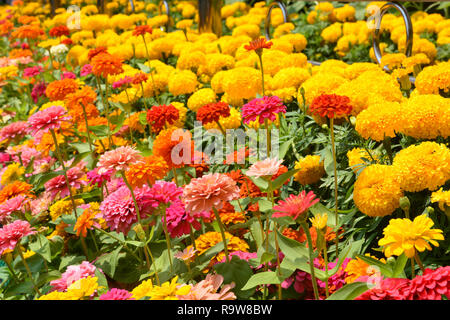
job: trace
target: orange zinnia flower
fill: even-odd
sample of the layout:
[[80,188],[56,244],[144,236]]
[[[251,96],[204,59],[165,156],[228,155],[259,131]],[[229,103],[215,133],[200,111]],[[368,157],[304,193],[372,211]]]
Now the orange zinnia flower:
[[18,180],[14,182],[5,186],[1,191],[0,189],[0,204],[7,200],[8,200],[15,197],[19,195],[25,195],[30,197],[34,197],[34,196],[31,190],[32,190],[32,185],[29,184]]
[[153,185],[156,180],[162,179],[166,175],[169,170],[169,168],[165,160],[160,156],[152,155],[144,158],[144,162],[138,162],[131,165],[127,171],[126,174],[127,179],[132,187],[142,187],[143,184],[149,184],[149,186]]
[[345,116],[349,115],[351,113],[352,107],[350,104],[350,99],[346,96],[342,96],[334,94],[326,95],[328,94],[322,94],[314,99],[309,107],[310,111],[314,114],[324,117],[333,118]]
[[97,97],[96,93],[92,89],[92,88],[88,86],[84,86],[81,90],[78,90],[75,92],[67,95],[65,99],[65,105],[66,105],[68,109],[72,109],[82,105],[86,108],[88,104],[93,104],[95,101]]
[[[193,144],[191,133],[182,129],[178,128],[170,128],[161,131],[156,138],[153,143],[153,154],[160,156],[165,160],[169,167],[169,169],[183,167],[183,165],[191,161],[191,156],[193,153]],[[176,157],[179,159],[172,159],[172,151],[176,146],[179,152]],[[188,149],[191,155],[184,155],[183,152]],[[175,164],[173,161],[171,160],[175,160]]]
[[9,58],[12,59],[24,57],[30,57],[32,56],[32,52],[30,50],[26,49],[14,49],[9,52]]
[[79,216],[75,224],[74,229],[76,231],[76,235],[78,236],[82,235],[82,237],[86,237],[87,235],[87,230],[92,228],[94,224],[94,219],[97,213],[97,212],[93,211],[88,208]]
[[264,38],[260,38],[250,42],[249,44],[244,46],[244,48],[248,51],[254,50],[259,56],[261,54],[263,49],[270,49],[273,43],[271,41],[267,42]]
[[66,78],[67,79],[52,81],[47,87],[45,92],[47,97],[52,101],[60,100],[64,100],[67,95],[70,94],[75,93],[78,88],[78,84],[74,79]]
[[101,53],[94,56],[91,61],[92,69],[93,74],[98,76],[102,75],[105,79],[109,75],[113,75],[122,73],[123,71],[122,63],[122,59],[118,56],[107,53]]
[[141,25],[143,26],[136,26],[132,34],[134,35],[132,36],[138,36],[142,35],[143,36],[147,33],[153,34],[152,33],[152,28],[150,26],[146,25]]
[[42,29],[35,25],[25,25],[16,29],[11,35],[12,38],[25,39],[36,39],[42,35],[44,35],[44,31]]
[[102,46],[97,48],[89,50],[88,55],[88,60],[90,61],[97,55],[103,53],[108,53],[106,47],[105,47]]

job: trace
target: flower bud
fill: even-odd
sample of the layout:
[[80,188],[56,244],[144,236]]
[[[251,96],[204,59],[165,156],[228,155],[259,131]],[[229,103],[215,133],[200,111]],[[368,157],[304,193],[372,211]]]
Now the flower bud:
[[323,128],[321,129],[328,130],[329,128],[327,124],[323,124],[321,127]]
[[138,237],[141,241],[145,241],[146,239],[146,235],[143,229],[141,224],[137,224],[133,229],[136,233]]
[[352,116],[350,118],[350,123],[353,125],[351,126],[356,126],[356,117]]
[[403,196],[405,197],[401,197],[399,201],[400,208],[404,211],[409,211],[410,207],[410,202],[408,198],[409,197]]

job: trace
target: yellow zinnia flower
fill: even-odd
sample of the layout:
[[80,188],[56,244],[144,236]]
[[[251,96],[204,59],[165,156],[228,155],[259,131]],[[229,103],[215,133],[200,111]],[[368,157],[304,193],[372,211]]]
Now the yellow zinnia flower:
[[403,252],[409,258],[415,257],[416,251],[421,252],[432,249],[430,245],[439,246],[438,242],[435,240],[444,240],[443,231],[439,229],[430,229],[435,224],[427,215],[419,215],[412,221],[409,219],[394,219],[390,220],[389,225],[383,230],[384,238],[379,240],[378,244],[383,247],[384,252],[387,258],[393,255],[400,256]]

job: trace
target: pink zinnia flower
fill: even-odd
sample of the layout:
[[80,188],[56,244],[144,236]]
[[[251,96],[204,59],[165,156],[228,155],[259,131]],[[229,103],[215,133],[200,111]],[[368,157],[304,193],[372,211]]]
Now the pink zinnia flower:
[[[354,300],[409,300],[410,288],[410,280],[402,278],[392,278],[382,279],[380,278],[376,287],[365,292],[356,298]],[[362,281],[361,276],[357,281]]]
[[228,284],[223,286],[221,290],[217,292],[222,284],[224,280],[223,276],[218,274],[208,274],[205,279],[199,282],[192,287],[190,291],[187,295],[179,296],[177,297],[181,300],[235,300],[236,298],[235,294],[231,290],[235,285],[234,283]]
[[95,185],[100,188],[101,187],[103,182],[109,182],[111,179],[112,174],[112,170],[108,170],[106,171],[101,174],[98,173],[99,169],[100,168],[94,168],[94,169],[88,172],[87,173],[87,178],[89,182],[91,185]]
[[27,221],[21,220],[15,220],[15,221],[0,228],[0,255],[2,255],[5,250],[14,250],[17,243],[19,243],[22,238],[29,235],[35,234],[36,232]]
[[[127,235],[133,223],[138,222],[137,215],[131,193],[127,186],[123,186],[109,195],[100,205],[100,209],[107,224],[112,230],[116,230],[118,232],[122,232]],[[141,218],[145,218],[147,214],[153,210],[158,204],[156,201],[150,199],[146,195],[148,194],[149,190],[148,186],[144,185],[143,187],[134,189],[134,193],[141,217]]]
[[264,123],[264,119],[268,119],[275,122],[277,114],[281,112],[286,113],[286,107],[280,98],[276,96],[265,96],[262,98],[256,98],[252,100],[246,104],[241,107],[243,122],[247,124],[258,119],[260,124]]
[[119,177],[119,178],[112,177],[111,180],[106,183],[105,188],[103,192],[104,198],[105,198],[110,194],[114,192],[120,188],[121,187],[126,185],[123,179],[124,178]]
[[307,195],[304,190],[297,196],[291,195],[283,201],[279,201],[279,204],[273,208],[274,212],[272,217],[276,217],[291,216],[295,220],[301,215],[305,213],[311,206],[319,202],[319,199],[314,199],[315,195],[311,190]]
[[134,298],[132,298],[132,294],[128,291],[124,289],[112,288],[107,292],[103,294],[99,297],[99,300],[134,300]]
[[87,64],[83,65],[83,66],[80,71],[80,75],[82,76],[86,76],[92,73],[92,66],[90,64]]
[[97,173],[101,174],[109,170],[115,173],[117,171],[124,171],[132,164],[142,161],[143,157],[139,152],[131,147],[127,146],[122,146],[118,148],[107,152],[106,152],[101,156],[97,165],[100,168]]
[[76,79],[76,75],[72,72],[63,72],[61,79],[61,80],[64,79]]
[[11,161],[11,156],[9,154],[2,152],[0,154],[0,163],[3,163]]
[[[170,205],[166,210],[167,227],[171,237],[179,237],[186,234],[190,234],[191,226],[196,230],[198,230],[201,228],[200,219],[205,216],[209,216],[209,213],[204,212],[196,213],[189,215],[185,210],[184,204],[179,199]],[[163,217],[161,217],[162,224],[164,222]]]
[[43,71],[43,68],[40,66],[32,66],[34,67],[29,67],[24,69],[23,74],[23,76],[27,78],[29,77],[33,77],[39,74]]
[[28,118],[28,124],[33,135],[34,135],[39,131],[46,132],[51,129],[56,129],[60,127],[62,121],[67,121],[71,117],[65,116],[67,112],[63,107],[59,106],[52,106],[44,110],[39,111]]
[[24,195],[19,195],[17,196],[7,200],[0,204],[0,221],[5,221],[5,218],[9,216],[12,213],[16,211],[22,211],[22,208],[25,202],[26,198]]
[[237,186],[235,181],[225,174],[217,173],[204,175],[200,178],[193,178],[190,182],[184,189],[183,196],[187,211],[191,213],[191,214],[204,211],[211,211],[214,206],[217,209],[222,209],[224,201],[230,201],[239,198],[239,187]]
[[252,165],[246,173],[247,176],[262,177],[270,177],[276,174],[278,171],[283,161],[284,160],[279,160],[275,158],[268,158],[257,162]]
[[450,298],[450,266],[446,266],[444,267],[440,267],[434,270],[428,268],[424,271],[423,275],[419,275],[412,279],[410,284],[413,295],[413,300],[442,300],[442,295],[447,296],[445,297]]
[[65,272],[61,276],[61,278],[56,280],[50,281],[50,285],[53,287],[52,290],[56,290],[61,292],[66,291],[69,286],[73,283],[83,278],[86,278],[90,276],[95,276],[96,267],[92,264],[87,261],[83,261],[81,264],[68,266]]
[[180,197],[183,193],[183,188],[179,187],[173,182],[168,182],[161,180],[155,182],[152,186],[150,190],[150,196],[155,200],[161,203],[165,203],[166,204],[175,202],[180,201]]
[[17,121],[7,125],[0,130],[0,140],[20,138],[26,135],[28,126],[26,121]]
[[[63,198],[70,195],[70,194],[64,175],[60,175],[53,178],[44,184],[46,191],[50,193],[54,199],[59,192],[62,199]],[[66,174],[71,188],[79,189],[82,185],[86,185],[89,183],[85,179],[81,179],[84,177],[85,173],[83,170],[83,165],[84,164],[80,163],[75,166],[67,170]]]
[[33,100],[34,103],[37,103],[39,98],[45,94],[45,92],[47,85],[44,80],[35,84],[32,89],[31,96]]
[[121,86],[126,86],[130,84],[133,80],[133,78],[129,76],[125,76],[124,78],[117,80],[119,81],[114,82],[112,86],[115,89],[123,87]]

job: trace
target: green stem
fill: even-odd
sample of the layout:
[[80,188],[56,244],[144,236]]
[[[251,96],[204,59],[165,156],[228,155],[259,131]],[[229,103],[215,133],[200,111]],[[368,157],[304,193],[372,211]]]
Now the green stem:
[[88,139],[89,147],[91,154],[93,154],[92,146],[92,142],[89,131],[87,115],[85,107],[83,103],[81,103],[83,111],[86,128],[87,134]]
[[271,150],[271,142],[270,144],[271,137],[270,132],[268,119],[266,118],[264,119],[266,130],[266,141],[267,145],[266,147],[267,153],[267,157],[270,158]]
[[167,226],[167,219],[166,208],[165,206],[162,208],[164,221],[163,222],[163,227],[166,239],[167,248],[168,252],[168,256],[169,260],[171,273],[173,273],[173,264],[171,254],[171,243],[169,234]]
[[264,97],[265,95],[265,91],[264,78],[264,74],[262,58],[262,51],[260,55],[259,53],[258,55],[260,62],[260,67],[262,78],[262,91]]
[[10,263],[5,259],[6,260],[3,260],[6,264],[14,279],[14,280],[17,284],[19,283],[19,279],[16,274]]
[[335,242],[336,246],[336,259],[338,259],[338,253],[339,255],[338,247],[339,239],[338,235],[339,227],[338,206],[338,190],[337,171],[337,167],[336,154],[335,145],[334,124],[334,120],[332,117],[330,120],[330,130],[331,134],[332,152],[333,159],[334,179],[334,186],[335,210],[335,214],[336,236]]
[[325,265],[326,283],[326,296],[328,299],[329,293],[328,272],[328,256],[326,244],[326,240],[324,239],[325,244],[324,247],[323,252],[324,250],[324,261]]
[[311,278],[312,281],[315,298],[317,300],[319,300],[319,296],[316,278],[315,276],[313,254],[313,245],[309,229],[305,221],[301,221],[300,223],[306,235],[308,243],[309,259]]
[[24,265],[29,277],[31,282],[32,282],[34,289],[40,298],[41,294],[34,280],[33,276],[29,267],[27,263],[25,257],[24,259],[23,253],[20,247],[20,245],[19,243],[16,247]]
[[104,230],[94,226],[94,229],[101,232],[102,233],[117,241],[122,245],[124,249],[132,255],[139,261],[142,263],[143,261],[141,258],[136,255],[136,253],[131,250],[124,241],[117,237],[105,231]]
[[226,257],[226,262],[229,263],[230,261],[227,247],[227,243],[226,239],[223,225],[219,214],[216,208],[214,207],[213,206],[214,215],[215,213],[216,220],[219,226],[223,242],[224,246],[224,249]]
[[95,236],[91,229],[89,229],[89,232],[94,243],[95,248],[97,253],[99,252],[99,248],[95,238]]
[[415,260],[419,266],[422,272],[426,271],[425,270],[425,269],[417,252],[416,250],[415,253],[415,257],[414,255]]
[[63,171],[66,183],[69,193],[74,213],[76,218],[78,218],[76,211],[76,205],[73,196],[68,177],[67,176],[67,171],[62,158],[59,146],[54,129],[50,129],[51,134],[55,144],[56,153],[59,161],[60,162],[63,169]]

